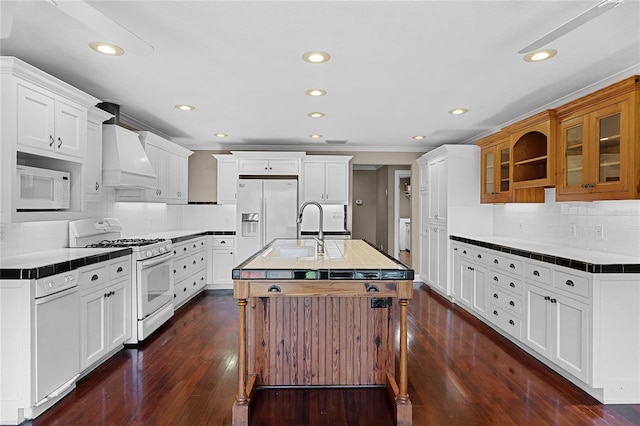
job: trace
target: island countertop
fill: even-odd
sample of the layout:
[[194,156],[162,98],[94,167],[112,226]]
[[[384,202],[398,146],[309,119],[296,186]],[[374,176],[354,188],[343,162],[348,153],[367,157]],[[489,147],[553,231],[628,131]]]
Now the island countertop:
[[316,248],[317,242],[312,239],[277,239],[233,269],[233,279],[270,280],[413,280],[414,272],[410,267],[382,252],[364,240],[325,240],[325,254],[318,254]]

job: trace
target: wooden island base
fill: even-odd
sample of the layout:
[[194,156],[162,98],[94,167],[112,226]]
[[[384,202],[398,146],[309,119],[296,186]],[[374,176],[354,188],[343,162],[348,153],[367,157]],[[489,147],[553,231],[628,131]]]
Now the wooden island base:
[[[377,292],[368,292],[372,283],[362,281],[295,281],[268,283],[280,287],[280,292],[259,294],[269,289],[264,288],[264,281],[234,281],[234,295],[239,305],[238,376],[238,392],[233,408],[233,425],[248,425],[251,400],[258,386],[386,386],[395,407],[397,425],[410,425],[412,421],[411,403],[407,391],[408,376],[406,356],[407,330],[406,318],[408,302],[412,289],[412,281],[376,282]],[[396,347],[395,332],[398,316],[400,321],[400,336]],[[395,373],[396,348],[397,346],[399,371],[397,379]],[[333,291],[340,295],[327,295]]]

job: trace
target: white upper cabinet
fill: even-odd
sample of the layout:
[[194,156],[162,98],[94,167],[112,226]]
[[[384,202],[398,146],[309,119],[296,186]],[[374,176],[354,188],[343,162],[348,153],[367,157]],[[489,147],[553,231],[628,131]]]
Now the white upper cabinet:
[[222,154],[220,155],[214,155],[217,161],[217,200],[218,204],[236,204],[237,196],[238,165],[237,160],[232,154]]
[[253,174],[260,175],[267,174],[290,175],[298,175],[299,171],[299,160],[295,159],[238,159],[238,173],[242,175],[249,175]]
[[71,157],[75,159],[83,159],[85,155],[86,145],[87,108],[67,100],[62,99],[54,94],[33,86],[25,82],[20,82],[17,87],[17,139],[20,149],[33,153],[48,156],[55,154],[62,157]]
[[352,156],[307,156],[303,163],[301,202],[314,201],[324,204],[348,204],[349,178],[349,162]]
[[100,201],[102,192],[102,123],[112,117],[112,115],[96,107],[90,107],[87,126],[87,148],[85,162],[83,166],[83,181],[85,201]]

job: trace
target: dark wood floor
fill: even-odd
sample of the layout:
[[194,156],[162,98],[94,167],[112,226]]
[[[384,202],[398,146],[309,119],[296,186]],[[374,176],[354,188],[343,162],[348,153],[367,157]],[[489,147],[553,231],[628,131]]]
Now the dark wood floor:
[[[411,373],[409,392],[413,405],[413,425],[640,425],[640,405],[602,405],[502,338],[473,317],[421,286],[415,289],[409,317],[409,368]],[[231,406],[235,396],[237,307],[230,294],[207,292],[179,310],[174,318],[140,347],[125,349],[78,383],[78,388],[30,424],[39,425],[225,425],[231,424]],[[364,425],[371,426],[393,424],[391,410],[383,389],[306,389],[259,390],[250,416],[252,425]]]

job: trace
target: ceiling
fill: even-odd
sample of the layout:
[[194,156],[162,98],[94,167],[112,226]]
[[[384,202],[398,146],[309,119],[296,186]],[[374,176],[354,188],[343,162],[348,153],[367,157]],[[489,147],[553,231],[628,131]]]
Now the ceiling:
[[[90,41],[107,41],[115,35],[92,24],[82,24],[50,1],[2,1],[4,15],[12,17],[9,37],[0,40],[0,54],[19,58],[103,100],[119,102],[123,116],[141,129],[153,130],[190,149],[243,149],[323,151],[351,150],[423,152],[445,143],[468,143],[540,110],[556,106],[640,71],[640,0],[630,0],[586,23],[545,46],[559,51],[552,59],[537,63],[524,62],[520,49],[598,3],[594,1],[132,1],[91,1],[87,3],[152,46],[148,52],[138,52],[131,46],[122,46],[126,54],[112,58],[87,48]],[[326,64],[312,64],[302,61],[303,53],[314,50],[327,51],[332,57]],[[328,91],[324,97],[307,97],[305,90],[318,87]],[[176,103],[196,106],[191,113],[175,109]],[[467,114],[454,116],[447,111],[460,107],[469,109]],[[309,118],[307,112],[324,111],[324,118]],[[329,145],[326,140],[349,140],[345,145]],[[309,138],[310,133],[323,135],[318,141]],[[412,140],[413,135],[427,136],[423,141]],[[213,135],[217,132],[229,134],[225,139]]]

